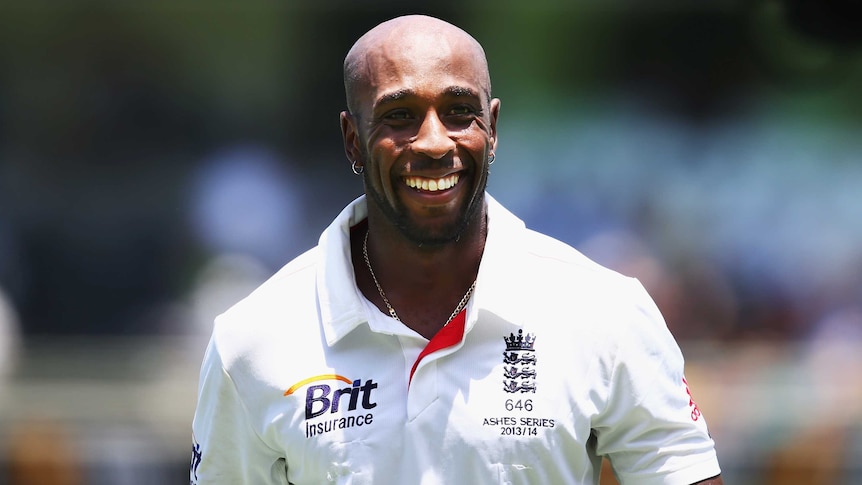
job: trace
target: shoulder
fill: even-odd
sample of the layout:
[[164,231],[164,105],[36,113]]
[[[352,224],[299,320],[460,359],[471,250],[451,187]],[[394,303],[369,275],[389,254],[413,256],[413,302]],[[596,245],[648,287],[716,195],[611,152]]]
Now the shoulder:
[[506,209],[494,199],[488,195],[490,224],[488,240],[484,252],[489,266],[493,268],[506,267],[519,270],[535,278],[542,278],[533,281],[537,284],[550,278],[552,282],[559,278],[570,279],[585,279],[594,284],[599,280],[610,283],[623,281],[626,277],[595,262],[570,245],[543,233],[527,228],[523,221]]
[[604,342],[615,353],[623,349],[635,348],[649,352],[656,351],[656,347],[666,350],[674,348],[675,343],[657,306],[640,281],[599,264],[568,244],[532,230],[525,229],[522,259],[518,264],[524,276],[521,286],[532,301],[542,303],[532,308],[543,307],[547,310],[539,310],[547,321],[565,321],[573,332],[598,332],[596,342]]
[[572,246],[543,233],[528,228],[522,221],[489,196],[489,232],[479,276],[491,289],[493,306],[516,317],[525,312],[533,315],[540,313],[556,321],[577,319],[597,322],[610,321],[616,325],[629,319],[620,318],[620,313],[633,306],[652,304],[650,299],[638,281],[597,263]]
[[231,367],[231,363],[242,356],[258,352],[272,342],[285,338],[302,337],[292,334],[313,332],[317,334],[319,328],[315,325],[298,325],[297,322],[316,321],[317,309],[315,292],[316,270],[318,262],[319,249],[315,247],[291,261],[253,291],[216,318],[213,329],[212,339],[222,356],[226,368]]
[[227,320],[264,313],[281,308],[288,302],[300,299],[295,296],[296,292],[305,293],[314,290],[315,273],[319,260],[319,248],[315,247],[302,254],[284,266],[246,297],[226,311],[222,316]]
[[615,272],[599,264],[568,244],[547,235],[525,227],[524,232],[525,249],[529,256],[554,262],[571,271],[582,271],[590,273],[596,276],[604,276],[619,275]]
[[554,292],[570,292],[575,291],[579,294],[587,294],[602,301],[610,297],[616,304],[629,300],[638,300],[645,295],[639,282],[634,278],[627,276],[594,261],[573,247],[552,237],[526,228],[523,239],[524,245],[522,267],[538,281],[543,281],[542,290]]

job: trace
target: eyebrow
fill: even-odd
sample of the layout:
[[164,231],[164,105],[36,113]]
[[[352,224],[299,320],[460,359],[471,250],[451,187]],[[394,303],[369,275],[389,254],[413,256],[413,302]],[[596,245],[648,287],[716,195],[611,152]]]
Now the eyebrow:
[[404,99],[411,96],[415,95],[414,91],[410,89],[403,89],[393,92],[384,94],[379,97],[374,104],[375,108]]
[[445,94],[456,96],[466,96],[470,97],[479,98],[479,93],[471,88],[460,86],[451,86],[444,90]]
[[[408,88],[403,89],[381,95],[374,104],[375,109],[387,104],[402,100],[409,97],[417,95],[415,91]],[[462,97],[460,96],[479,98],[479,94],[474,89],[462,86],[453,85],[448,87],[443,90],[443,94],[451,96]]]

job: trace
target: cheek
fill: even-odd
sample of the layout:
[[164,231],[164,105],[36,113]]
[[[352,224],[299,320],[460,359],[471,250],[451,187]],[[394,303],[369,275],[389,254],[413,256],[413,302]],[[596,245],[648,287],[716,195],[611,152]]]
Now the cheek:
[[391,193],[394,182],[392,179],[392,167],[404,149],[390,140],[378,142],[370,145],[369,149],[370,157],[370,164],[373,168],[371,174],[373,179],[372,183],[380,187],[383,192]]
[[379,167],[381,171],[388,171],[391,167],[396,159],[399,157],[404,148],[390,139],[380,141],[374,142],[369,145],[369,152],[371,156],[371,162],[375,165]]
[[463,132],[465,137],[470,137],[475,139],[475,143],[489,144],[491,140],[491,133],[490,128],[486,120],[482,116],[474,119],[473,123]]
[[474,127],[485,134],[487,136],[489,136],[490,132],[488,125],[485,119],[483,118],[477,118],[474,123],[473,126]]
[[485,152],[490,151],[490,137],[488,133],[474,126],[458,133],[454,138],[458,145],[468,152],[479,161],[483,161]]

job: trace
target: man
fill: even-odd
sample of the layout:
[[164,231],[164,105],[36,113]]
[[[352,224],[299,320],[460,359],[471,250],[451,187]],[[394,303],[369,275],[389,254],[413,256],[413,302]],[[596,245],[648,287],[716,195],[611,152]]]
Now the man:
[[366,195],[348,206],[323,234],[317,247],[287,265],[256,291],[218,318],[202,368],[198,407],[193,426],[196,441],[190,481],[201,484],[314,484],[330,482],[364,484],[597,484],[602,456],[608,457],[622,483],[657,484],[722,483],[712,440],[684,379],[682,355],[655,307],[638,282],[598,266],[567,245],[531,231],[485,193],[489,165],[494,162],[500,101],[493,98],[483,48],[464,31],[432,17],[406,16],[383,23],[359,38],[344,60],[348,110],[340,115],[345,149],[354,171],[363,176]]

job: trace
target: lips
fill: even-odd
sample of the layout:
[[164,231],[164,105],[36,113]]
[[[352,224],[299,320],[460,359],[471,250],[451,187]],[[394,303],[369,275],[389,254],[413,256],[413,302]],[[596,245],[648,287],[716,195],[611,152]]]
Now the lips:
[[455,173],[441,178],[431,178],[415,176],[409,176],[404,178],[405,183],[410,187],[419,190],[430,192],[435,192],[449,189],[455,186],[459,180],[459,174]]

